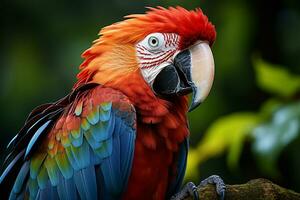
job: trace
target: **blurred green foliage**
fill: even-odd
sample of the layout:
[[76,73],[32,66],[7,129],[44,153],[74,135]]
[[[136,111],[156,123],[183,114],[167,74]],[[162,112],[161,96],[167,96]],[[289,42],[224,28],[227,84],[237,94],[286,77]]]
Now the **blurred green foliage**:
[[272,65],[260,59],[255,59],[254,62],[257,78],[258,86],[262,89],[279,96],[286,97],[290,97],[300,90],[300,76],[298,76],[291,74],[287,71],[285,67],[276,65],[277,66],[272,66]]
[[243,145],[243,143],[246,137],[249,136],[251,129],[257,125],[258,121],[258,117],[254,113],[246,112],[241,113],[235,113],[221,118],[215,121],[208,129],[204,137],[197,146],[197,148],[191,148],[189,154],[188,161],[188,165],[186,175],[186,179],[191,179],[200,175],[197,167],[208,159],[214,156],[227,152],[227,160],[228,166],[232,169],[236,167]]
[[217,32],[217,39],[212,49],[215,57],[216,73],[214,85],[208,99],[196,110],[189,114],[191,133],[191,153],[189,157],[189,169],[186,177],[196,182],[212,174],[219,174],[229,183],[243,182],[253,178],[261,177],[270,178],[278,184],[300,191],[300,161],[298,153],[300,144],[299,133],[299,87],[300,61],[299,57],[300,47],[300,2],[295,0],[267,0],[263,1],[231,0],[218,1],[214,0],[156,0],[132,1],[114,0],[108,1],[92,0],[87,2],[77,0],[47,1],[38,1],[2,0],[0,4],[0,77],[0,152],[4,150],[7,143],[17,132],[24,122],[29,112],[36,106],[43,103],[56,100],[67,94],[75,81],[81,61],[80,54],[91,45],[101,27],[122,20],[125,15],[145,12],[145,6],[173,6],[180,5],[188,9],[201,7],[215,25]]
[[273,114],[271,119],[266,122],[261,124],[255,128],[252,132],[254,138],[253,145],[253,151],[257,159],[259,166],[263,171],[265,173],[273,177],[281,175],[277,168],[277,162],[280,155],[286,146],[290,144],[294,140],[300,137],[300,101],[294,103],[282,106],[276,110]]
[[234,170],[238,167],[238,163],[240,158],[244,143],[250,139],[253,155],[257,162],[259,169],[267,176],[274,178],[280,178],[281,174],[277,166],[279,157],[282,153],[285,147],[297,139],[300,139],[300,100],[291,98],[300,93],[300,75],[295,75],[290,73],[282,66],[274,65],[255,57],[253,62],[256,74],[256,81],[258,86],[266,92],[269,92],[276,96],[268,99],[262,104],[261,109],[257,112],[240,112],[227,115],[220,118],[213,122],[205,133],[204,136],[196,147],[190,149],[190,153],[188,159],[187,173],[185,178],[188,180],[199,176],[199,172],[198,167],[204,162],[221,154],[227,154],[227,165],[230,170]]

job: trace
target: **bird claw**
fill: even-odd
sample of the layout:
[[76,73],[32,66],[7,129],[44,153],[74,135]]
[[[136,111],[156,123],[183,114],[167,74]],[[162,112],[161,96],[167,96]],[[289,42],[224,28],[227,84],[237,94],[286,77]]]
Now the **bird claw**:
[[188,196],[193,196],[193,199],[195,200],[199,200],[199,195],[197,190],[197,186],[192,182],[188,182],[183,188],[183,189],[173,196],[172,196],[170,200],[182,200],[186,198]]
[[[216,187],[216,191],[218,195],[220,200],[224,200],[225,198],[226,186],[224,182],[220,177],[216,175],[212,175],[200,182],[201,183],[197,186],[199,187],[204,187],[208,185],[209,184],[214,184]],[[184,186],[182,190],[173,196],[172,195],[171,200],[182,200],[186,198],[188,196],[193,196],[193,199],[196,200],[200,200],[199,195],[197,189],[197,187],[194,183],[190,182]]]
[[216,187],[216,191],[220,198],[218,199],[222,200],[226,199],[225,198],[226,185],[225,184],[221,177],[217,175],[212,175],[200,182],[199,187],[204,187],[208,185],[209,184],[214,184]]

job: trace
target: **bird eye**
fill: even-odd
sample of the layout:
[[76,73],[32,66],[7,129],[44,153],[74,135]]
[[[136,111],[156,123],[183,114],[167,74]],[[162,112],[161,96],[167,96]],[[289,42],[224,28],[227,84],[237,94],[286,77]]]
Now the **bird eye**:
[[153,36],[149,37],[148,41],[148,45],[153,48],[160,46],[159,45],[159,39],[157,37]]

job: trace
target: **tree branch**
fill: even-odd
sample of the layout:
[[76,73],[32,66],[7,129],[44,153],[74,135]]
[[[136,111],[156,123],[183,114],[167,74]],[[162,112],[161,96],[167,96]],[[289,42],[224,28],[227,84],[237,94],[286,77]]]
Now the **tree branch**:
[[[245,184],[237,185],[226,185],[226,191],[225,200],[300,200],[300,194],[288,189],[279,186],[266,179],[255,179],[250,181]],[[215,186],[210,185],[200,189],[198,187],[199,196],[200,194],[200,199],[205,200],[219,200],[215,190]],[[188,200],[193,200],[192,196],[185,199]]]

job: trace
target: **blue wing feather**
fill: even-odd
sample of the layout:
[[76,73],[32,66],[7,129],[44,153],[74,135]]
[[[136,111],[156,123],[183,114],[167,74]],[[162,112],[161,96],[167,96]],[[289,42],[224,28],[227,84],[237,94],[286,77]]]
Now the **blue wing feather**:
[[120,154],[121,162],[121,168],[124,184],[128,182],[128,178],[129,178],[128,174],[130,173],[131,169],[131,164],[133,159],[134,147],[134,140],[135,136],[134,131],[133,129],[129,134],[122,134],[120,137],[120,148],[121,156]]
[[78,199],[78,197],[75,184],[73,180],[74,179],[63,179],[64,181],[64,185],[65,185],[64,189],[66,190],[62,191],[66,194],[66,198],[64,199],[74,200]]
[[187,137],[182,144],[180,146],[179,153],[178,151],[177,167],[177,171],[175,179],[169,185],[167,195],[167,199],[169,199],[175,194],[179,191],[182,184],[185,173],[187,161],[187,155],[189,146],[189,142]]
[[59,199],[58,193],[57,191],[57,187],[51,187],[51,183],[49,182],[48,181],[48,186],[47,186],[43,189],[39,189],[38,194],[36,199],[47,200],[55,200]]
[[76,187],[76,188],[79,194],[81,200],[82,199],[86,199],[86,197],[84,185],[82,178],[81,170],[77,171],[74,175],[74,179],[73,177]]
[[17,194],[21,191],[22,187],[24,184],[25,179],[28,174],[29,170],[29,161],[28,161],[24,163],[17,177],[17,178],[13,187],[13,192]]
[[73,180],[73,177],[69,179],[66,179],[61,176],[59,180],[59,183],[57,187],[57,191],[60,198],[60,199],[65,200],[74,200],[78,199],[77,191],[76,188],[75,184]]
[[74,159],[76,163],[79,168],[80,169],[84,168],[88,166],[89,166],[90,162],[90,156],[88,143],[85,141],[83,141],[82,145],[80,147],[76,147],[72,145],[71,146],[71,151]]
[[79,193],[81,199],[87,199],[85,200],[94,199],[96,196],[97,198],[97,190],[96,179],[95,170],[94,166],[89,166],[89,167],[82,169],[75,173],[74,178],[75,183],[77,190]]
[[40,127],[38,129],[33,136],[28,145],[26,150],[25,155],[24,157],[26,158],[32,149],[32,148],[43,132],[48,126],[51,121],[52,120],[49,120]]
[[[38,160],[31,165],[31,157],[35,155],[34,151],[39,144],[40,139],[47,134],[52,126],[59,117],[51,118],[52,111],[57,115],[63,112],[60,103],[67,109],[73,107],[63,102],[69,99],[65,99],[55,104],[60,110],[59,112],[54,109],[42,115],[35,112],[29,121],[41,116],[42,121],[38,119],[18,136],[12,141],[19,144],[21,148],[26,147],[13,160],[4,172],[0,178],[0,184],[17,162],[22,161],[23,163],[20,168],[20,173],[16,177],[13,188],[10,193],[12,199],[16,199],[24,195],[29,197],[29,199],[98,199],[120,199],[123,191],[126,187],[130,173],[132,164],[135,140],[136,135],[135,124],[136,113],[132,105],[124,101],[121,106],[116,102],[101,102],[93,108],[93,113],[86,118],[79,116],[84,112],[76,110],[76,116],[81,117],[82,123],[79,130],[74,130],[70,131],[69,136],[65,141],[61,141],[65,156],[57,154],[51,155],[45,152],[42,160]],[[20,145],[20,138],[24,140],[24,144]],[[80,95],[74,95],[74,98],[80,98]],[[24,139],[24,134],[31,138]],[[25,157],[27,164],[21,158]],[[127,98],[123,94],[122,99]],[[73,96],[69,97],[70,102]],[[122,94],[119,91],[117,95]]]
[[10,163],[6,168],[2,174],[0,178],[0,183],[1,185],[4,179],[5,178],[6,178],[8,174],[19,160],[20,160],[21,156],[23,156],[25,152],[25,150],[24,150],[20,152]]
[[84,179],[84,181],[88,189],[87,196],[88,198],[86,199],[92,199],[96,197],[97,197],[97,187],[95,171],[94,165],[93,167],[92,165],[88,167],[81,170],[82,172],[82,176]]
[[105,159],[101,165],[101,169],[102,169],[106,186],[109,191],[111,191],[112,194],[119,194],[122,186],[121,174],[120,167],[120,159],[119,140],[118,142],[119,138],[117,135],[114,139],[114,144],[113,142],[114,148],[112,155],[106,159]]

